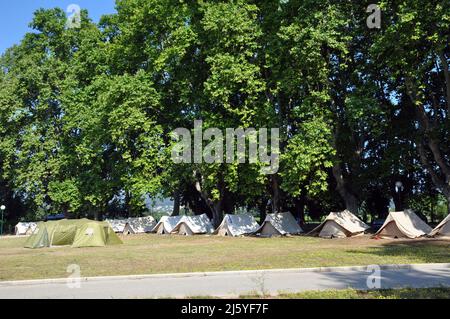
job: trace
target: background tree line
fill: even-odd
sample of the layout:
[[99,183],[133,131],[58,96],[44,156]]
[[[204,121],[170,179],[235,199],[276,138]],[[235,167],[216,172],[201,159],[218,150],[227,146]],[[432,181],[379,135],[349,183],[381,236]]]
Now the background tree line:
[[[80,28],[67,28],[67,16],[61,9],[37,10],[30,25],[35,31],[27,34],[19,44],[7,50],[0,59],[0,198],[8,207],[7,218],[12,222],[24,217],[37,220],[50,213],[62,212],[77,217],[101,218],[104,213],[121,212],[132,216],[145,212],[145,197],[169,197],[175,200],[174,214],[179,214],[179,205],[186,205],[196,213],[206,213],[218,224],[223,213],[232,213],[238,206],[258,210],[263,218],[267,212],[288,210],[300,219],[318,219],[332,210],[348,209],[366,219],[385,217],[392,202],[397,210],[412,207],[434,219],[430,212],[447,213],[450,206],[450,81],[449,58],[450,14],[447,1],[426,0],[381,0],[382,24],[380,29],[369,29],[366,24],[368,3],[360,1],[302,0],[278,1],[274,0],[192,1],[170,0],[116,0],[117,13],[105,16],[95,25],[83,10]],[[195,119],[201,119],[205,128],[281,128],[281,165],[278,174],[261,175],[259,164],[174,164],[170,158],[172,140],[169,132],[179,127],[192,128]]]

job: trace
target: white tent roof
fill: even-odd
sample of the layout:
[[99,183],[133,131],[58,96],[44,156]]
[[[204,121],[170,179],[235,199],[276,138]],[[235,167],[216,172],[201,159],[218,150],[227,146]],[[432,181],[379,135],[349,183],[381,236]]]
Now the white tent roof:
[[432,236],[437,236],[450,237],[450,213],[442,222],[433,229],[429,235]]
[[323,222],[319,226],[312,230],[309,234],[315,234],[320,233],[326,224],[331,221],[336,223],[346,231],[352,235],[356,234],[361,233],[370,228],[370,227],[348,210],[345,210],[341,212],[331,212]]
[[151,232],[155,226],[157,224],[156,223],[155,219],[151,216],[146,216],[148,217],[134,218],[129,218],[127,221],[130,227],[134,233],[144,233]]
[[301,228],[297,223],[293,215],[289,211],[284,213],[270,214],[269,213],[264,221],[257,231],[258,233],[264,228],[265,224],[270,223],[281,235],[294,234],[299,234],[303,232]]
[[28,233],[33,233],[37,226],[37,223],[31,222],[19,222],[15,227],[15,234],[18,235],[25,235]]
[[160,220],[152,230],[152,232],[157,232],[157,231],[159,227],[164,227],[165,232],[167,233],[171,233],[174,228],[178,223],[181,220],[182,216],[162,216]]
[[220,226],[216,230],[213,234],[219,234],[221,230],[226,230],[230,236],[240,236],[256,232],[258,230],[259,226],[254,217],[248,214],[230,215],[226,214]]
[[193,233],[191,234],[203,234],[212,233],[214,232],[214,228],[206,214],[201,214],[203,215],[191,216],[183,216],[177,224],[172,231],[172,233],[177,233],[180,228],[183,224]]
[[111,227],[114,231],[116,233],[123,233],[128,222],[126,219],[120,220],[116,219],[114,220],[107,220]]
[[429,226],[416,215],[412,210],[406,210],[401,212],[390,212],[382,227],[377,231],[376,235],[381,234],[379,235],[390,237],[390,232],[389,228],[383,232],[384,229],[392,222],[405,237],[412,238],[417,238],[426,235],[432,231],[431,227]]
[[29,227],[30,227],[30,233],[32,233],[36,230],[37,226],[37,223],[35,222],[31,222]]

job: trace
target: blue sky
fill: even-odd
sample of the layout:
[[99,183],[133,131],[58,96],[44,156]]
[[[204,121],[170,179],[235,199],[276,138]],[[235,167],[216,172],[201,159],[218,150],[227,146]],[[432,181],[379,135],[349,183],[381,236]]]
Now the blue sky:
[[11,1],[5,0],[0,0],[0,54],[4,53],[6,49],[19,42],[26,33],[30,31],[28,26],[32,19],[34,12],[40,8],[47,8],[60,7],[65,11],[70,4],[76,4],[82,8],[80,9],[87,9],[89,11],[89,15],[96,23],[103,14],[109,14],[115,12],[115,0],[27,0],[15,0]]

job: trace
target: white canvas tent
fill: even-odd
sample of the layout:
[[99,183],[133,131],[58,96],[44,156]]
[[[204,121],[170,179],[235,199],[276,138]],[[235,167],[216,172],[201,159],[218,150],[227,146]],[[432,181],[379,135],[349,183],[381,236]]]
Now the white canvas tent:
[[195,216],[183,216],[174,228],[171,233],[190,236],[191,235],[206,234],[210,234],[214,232],[214,228],[206,214]]
[[37,223],[35,222],[30,222],[29,225],[29,229],[26,234],[26,235],[30,235],[33,234],[37,227]]
[[26,234],[29,230],[29,223],[19,222],[15,227],[15,234],[19,236],[20,235],[26,235]]
[[450,238],[450,215],[448,215],[438,226],[433,229],[429,235],[434,237],[434,236],[438,237]]
[[128,220],[124,219],[120,219],[122,220],[107,220],[107,222],[108,222],[115,233],[124,234],[133,234],[134,232],[131,228],[128,223]]
[[265,237],[276,236],[293,235],[297,235],[303,232],[303,231],[296,221],[292,214],[288,212],[285,213],[269,214],[256,232]]
[[317,227],[310,232],[309,235],[317,235],[323,238],[339,238],[350,237],[364,234],[365,231],[370,228],[370,227],[349,211],[346,210],[341,212],[331,212],[323,222]]
[[219,227],[215,230],[214,234],[225,236],[241,236],[254,233],[258,230],[259,226],[254,217],[248,214],[230,215],[225,215],[223,220]]
[[409,210],[398,212],[390,212],[382,227],[379,229],[375,235],[382,237],[393,238],[418,238],[430,233],[432,230],[430,226],[429,226],[416,215],[413,211]]
[[156,223],[155,219],[151,216],[146,216],[148,217],[134,218],[128,218],[127,222],[133,234],[146,233],[151,232],[156,225]]
[[28,223],[24,222],[19,222],[15,227],[15,235],[19,236],[22,235],[30,235],[33,233],[37,226],[37,224],[33,222]]
[[151,232],[159,234],[170,234],[174,228],[178,223],[181,220],[182,216],[163,216],[160,220],[152,230]]

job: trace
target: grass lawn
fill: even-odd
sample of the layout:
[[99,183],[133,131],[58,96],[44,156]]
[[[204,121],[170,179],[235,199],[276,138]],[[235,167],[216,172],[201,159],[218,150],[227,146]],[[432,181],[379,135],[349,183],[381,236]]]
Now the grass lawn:
[[179,236],[136,235],[123,238],[124,245],[96,248],[77,248],[63,247],[32,250],[23,248],[26,238],[0,238],[0,281],[67,277],[66,269],[69,264],[78,264],[81,268],[81,276],[94,276],[166,273],[238,270],[293,268],[379,264],[435,263],[450,262],[450,242],[436,239],[408,240],[374,240],[367,236],[355,238],[329,240],[309,237],[274,238],[232,238],[213,236],[185,237]]
[[[450,299],[450,288],[446,288],[428,288],[412,289],[408,288],[402,289],[396,289],[376,290],[364,291],[351,289],[341,290],[311,291],[291,294],[283,294],[273,297],[267,297],[265,298],[280,299]],[[242,296],[242,298],[262,298],[259,296]]]

